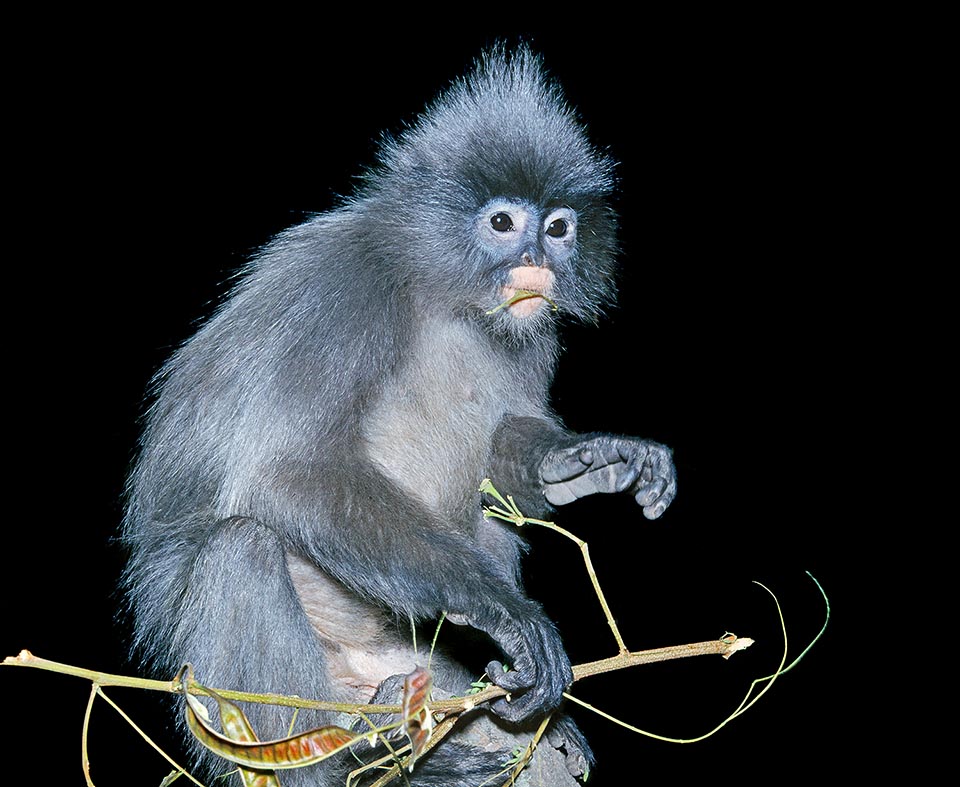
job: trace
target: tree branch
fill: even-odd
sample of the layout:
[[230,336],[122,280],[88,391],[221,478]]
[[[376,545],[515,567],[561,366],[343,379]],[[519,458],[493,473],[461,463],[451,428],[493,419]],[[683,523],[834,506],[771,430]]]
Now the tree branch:
[[[701,655],[720,655],[726,658],[752,644],[754,640],[727,634],[722,639],[619,654],[609,658],[573,666],[574,681],[595,675],[650,663]],[[29,667],[70,675],[88,680],[100,686],[118,686],[174,693],[182,692],[179,680],[159,681],[94,671],[37,657],[28,650],[23,650],[16,656],[8,656],[2,661],[3,666]],[[350,713],[400,713],[399,705],[384,705],[337,703],[276,694],[249,693],[216,688],[218,694],[230,700]],[[478,693],[464,697],[433,701],[430,705],[433,711],[447,713],[464,711],[508,693],[500,687],[491,685]],[[191,693],[209,695],[205,689],[191,687]]]

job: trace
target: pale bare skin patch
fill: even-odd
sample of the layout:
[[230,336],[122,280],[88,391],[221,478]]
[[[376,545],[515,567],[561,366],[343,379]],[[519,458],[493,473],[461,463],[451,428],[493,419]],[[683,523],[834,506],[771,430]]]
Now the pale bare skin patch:
[[382,680],[392,675],[409,673],[421,660],[411,647],[400,641],[387,629],[385,613],[379,608],[360,599],[316,566],[302,558],[288,553],[285,560],[297,595],[314,632],[324,644],[327,651],[328,674],[342,685],[347,693],[339,698],[344,701],[369,702]]
[[518,291],[526,291],[533,294],[529,297],[524,297],[508,306],[510,313],[519,318],[526,318],[533,314],[547,303],[546,298],[552,290],[555,280],[555,276],[552,271],[544,267],[524,265],[516,267],[510,270],[508,283],[500,290],[505,302],[517,295]]

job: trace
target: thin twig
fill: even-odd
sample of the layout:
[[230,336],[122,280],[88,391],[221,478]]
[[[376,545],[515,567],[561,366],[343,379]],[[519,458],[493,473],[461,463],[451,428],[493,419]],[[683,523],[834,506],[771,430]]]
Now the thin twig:
[[89,768],[88,741],[89,723],[93,705],[97,694],[97,684],[91,684],[91,691],[85,711],[83,720],[81,741],[82,759],[82,767],[87,787],[95,787],[90,774]]
[[95,688],[96,693],[112,707],[141,737],[148,744],[153,748],[169,763],[177,770],[193,782],[200,787],[204,787],[203,783],[199,781],[175,761],[140,728],[125,712],[104,693],[98,684]]
[[617,643],[619,654],[625,654],[629,652],[617,626],[600,585],[590,557],[588,543],[552,522],[524,516],[516,504],[513,496],[509,495],[505,499],[494,486],[490,479],[483,479],[479,491],[490,495],[502,503],[505,509],[494,506],[484,506],[484,516],[488,518],[497,518],[511,523],[519,527],[529,524],[538,525],[554,531],[575,542],[580,549],[588,575],[612,633]]

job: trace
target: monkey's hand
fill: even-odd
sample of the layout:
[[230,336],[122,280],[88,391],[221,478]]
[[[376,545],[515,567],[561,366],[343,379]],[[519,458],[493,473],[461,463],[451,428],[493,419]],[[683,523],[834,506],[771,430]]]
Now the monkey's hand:
[[557,630],[535,602],[523,598],[525,609],[508,612],[495,621],[487,617],[491,609],[480,617],[470,616],[469,623],[491,635],[507,656],[509,670],[499,661],[491,661],[486,668],[487,677],[495,684],[509,691],[509,696],[494,701],[490,707],[496,714],[507,721],[516,722],[554,710],[562,702],[562,693],[572,684],[573,676],[570,663]]
[[657,519],[674,499],[677,487],[675,470],[669,449],[659,443],[635,438],[601,434],[585,438],[574,445],[549,451],[542,460],[539,470],[545,497],[552,505],[559,506],[591,494],[629,491],[643,508],[644,515],[649,519]]

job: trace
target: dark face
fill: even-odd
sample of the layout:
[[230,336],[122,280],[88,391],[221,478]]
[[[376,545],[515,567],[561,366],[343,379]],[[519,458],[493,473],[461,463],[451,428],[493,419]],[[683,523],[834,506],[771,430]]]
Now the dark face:
[[569,207],[542,208],[529,202],[511,199],[498,198],[489,201],[476,215],[474,226],[478,251],[490,261],[491,280],[488,294],[490,310],[506,303],[501,309],[508,319],[522,321],[541,318],[556,307],[556,298],[563,298],[558,291],[558,275],[562,281],[572,272],[574,259],[577,253],[577,214]]

